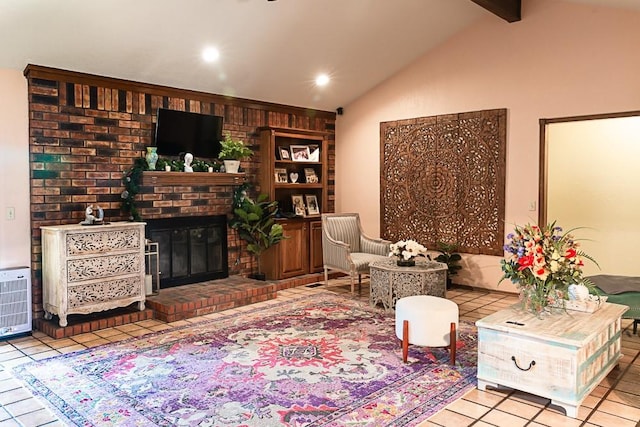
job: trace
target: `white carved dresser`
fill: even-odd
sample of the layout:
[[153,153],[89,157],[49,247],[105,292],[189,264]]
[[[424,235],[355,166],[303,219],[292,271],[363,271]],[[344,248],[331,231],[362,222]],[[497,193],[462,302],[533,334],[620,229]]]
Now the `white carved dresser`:
[[93,226],[73,225],[41,226],[42,234],[43,307],[45,311],[45,318],[51,319],[53,314],[58,315],[61,328],[67,326],[67,315],[72,314],[85,314],[127,306],[137,301],[140,311],[145,309],[144,259],[145,223],[137,222],[118,222],[110,224]]

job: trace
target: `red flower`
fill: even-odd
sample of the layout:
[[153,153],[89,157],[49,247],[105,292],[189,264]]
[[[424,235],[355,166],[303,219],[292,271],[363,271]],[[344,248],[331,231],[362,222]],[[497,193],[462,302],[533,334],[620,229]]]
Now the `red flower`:
[[533,265],[534,258],[534,254],[529,254],[518,259],[518,261],[517,261],[519,265],[518,271],[521,271]]
[[573,248],[568,248],[565,254],[565,257],[569,259],[575,257],[577,253],[575,249]]

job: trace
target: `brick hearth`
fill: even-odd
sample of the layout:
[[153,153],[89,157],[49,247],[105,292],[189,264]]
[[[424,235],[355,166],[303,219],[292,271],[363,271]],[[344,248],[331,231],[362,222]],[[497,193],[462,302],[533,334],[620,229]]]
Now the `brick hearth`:
[[57,316],[50,320],[39,318],[34,320],[34,327],[53,338],[58,339],[98,330],[154,318],[166,322],[173,322],[268,300],[275,298],[278,290],[305,285],[323,280],[323,274],[311,274],[278,281],[258,281],[239,276],[170,288],[160,290],[159,294],[147,297],[145,311],[137,311],[137,302],[129,307],[85,315],[68,315],[68,326],[60,328]]

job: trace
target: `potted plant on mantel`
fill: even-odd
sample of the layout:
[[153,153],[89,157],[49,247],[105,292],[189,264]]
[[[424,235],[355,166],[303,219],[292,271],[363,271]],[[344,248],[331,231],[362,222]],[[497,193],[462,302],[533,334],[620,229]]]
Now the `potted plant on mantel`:
[[221,141],[221,149],[218,157],[223,160],[226,173],[238,173],[240,162],[240,160],[252,156],[253,152],[252,150],[244,145],[243,141],[239,140],[233,140],[230,133],[228,131],[223,141]]
[[274,219],[277,211],[278,205],[278,201],[267,201],[267,194],[260,194],[255,202],[247,196],[247,191],[249,184],[245,183],[236,190],[234,194],[234,202],[233,216],[229,223],[230,227],[238,231],[239,237],[248,243],[247,250],[254,255],[257,260],[258,273],[250,276],[255,279],[261,280],[265,280],[265,276],[261,269],[261,257],[262,253],[285,238],[282,225],[275,223]]

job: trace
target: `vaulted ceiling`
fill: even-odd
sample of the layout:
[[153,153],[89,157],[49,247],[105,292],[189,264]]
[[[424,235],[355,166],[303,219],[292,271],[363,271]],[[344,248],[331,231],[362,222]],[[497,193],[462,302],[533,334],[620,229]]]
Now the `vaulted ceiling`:
[[[497,19],[504,25],[511,25],[479,5],[509,3],[514,0],[190,0],[1,0],[0,5],[0,68],[23,69],[29,63],[100,75],[270,102],[332,111],[351,102],[456,33],[480,19]],[[640,12],[640,0],[570,0],[579,3],[628,8]],[[215,63],[202,61],[201,52],[206,46],[215,46],[221,55]],[[325,73],[332,79],[325,87],[317,87],[313,81],[319,73]],[[526,20],[526,5],[529,0],[523,0],[522,20]]]

